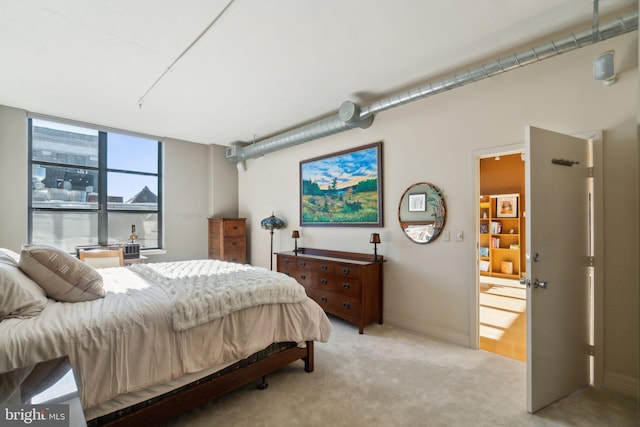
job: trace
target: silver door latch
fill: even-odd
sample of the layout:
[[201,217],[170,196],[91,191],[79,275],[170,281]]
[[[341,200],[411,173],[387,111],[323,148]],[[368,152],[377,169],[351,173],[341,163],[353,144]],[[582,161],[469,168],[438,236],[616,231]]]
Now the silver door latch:
[[[533,287],[536,288],[547,289],[548,285],[548,282],[542,281],[537,280],[539,279],[534,279],[533,283]],[[530,280],[525,278],[521,278],[519,281],[520,284],[526,285],[527,289],[531,287],[531,282]]]

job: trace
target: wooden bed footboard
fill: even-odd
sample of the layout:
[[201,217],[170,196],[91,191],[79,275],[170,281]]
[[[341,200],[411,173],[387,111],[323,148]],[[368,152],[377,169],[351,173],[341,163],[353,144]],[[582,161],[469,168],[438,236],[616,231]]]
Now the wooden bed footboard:
[[270,355],[240,368],[234,369],[217,377],[202,379],[182,387],[177,390],[129,409],[122,410],[115,413],[102,416],[88,422],[88,427],[101,426],[127,426],[138,425],[153,426],[167,421],[177,416],[217,398],[237,388],[257,380],[298,360],[304,360],[304,371],[313,373],[314,367],[314,341],[307,341],[305,348],[294,346]]

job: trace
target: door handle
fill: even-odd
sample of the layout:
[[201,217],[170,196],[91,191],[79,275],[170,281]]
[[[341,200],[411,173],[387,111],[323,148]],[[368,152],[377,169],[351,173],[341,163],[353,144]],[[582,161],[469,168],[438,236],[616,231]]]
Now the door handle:
[[548,285],[548,282],[542,281],[537,280],[539,279],[534,279],[533,285],[535,289],[536,288],[547,289]]
[[[542,281],[537,280],[539,279],[534,279],[533,282],[533,287],[536,288],[547,289],[548,285],[548,282]],[[521,278],[519,281],[520,284],[526,285],[527,289],[531,287],[531,282],[530,280],[525,278]]]

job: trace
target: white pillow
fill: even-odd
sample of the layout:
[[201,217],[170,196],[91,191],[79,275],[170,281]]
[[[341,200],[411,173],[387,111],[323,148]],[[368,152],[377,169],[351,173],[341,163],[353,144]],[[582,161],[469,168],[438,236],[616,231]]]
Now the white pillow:
[[22,250],[18,267],[23,271],[43,288],[48,296],[59,301],[70,302],[77,302],[94,300],[105,296],[102,277],[92,267],[60,249],[51,246],[35,245]]
[[[4,261],[0,263],[0,321],[9,318],[27,318],[37,316],[43,309],[47,301],[45,291],[19,269],[16,263],[12,264]],[[2,254],[1,257],[6,257],[6,254]]]
[[16,265],[17,267],[19,260],[20,256],[21,255],[17,253],[5,248],[0,248],[0,262],[5,262]]

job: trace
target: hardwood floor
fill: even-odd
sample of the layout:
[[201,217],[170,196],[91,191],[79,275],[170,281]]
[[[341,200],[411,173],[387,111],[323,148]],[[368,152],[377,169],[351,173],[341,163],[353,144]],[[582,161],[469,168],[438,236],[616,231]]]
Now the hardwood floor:
[[526,289],[514,281],[507,281],[486,277],[481,277],[480,290],[480,348],[498,354],[521,361],[526,361]]

